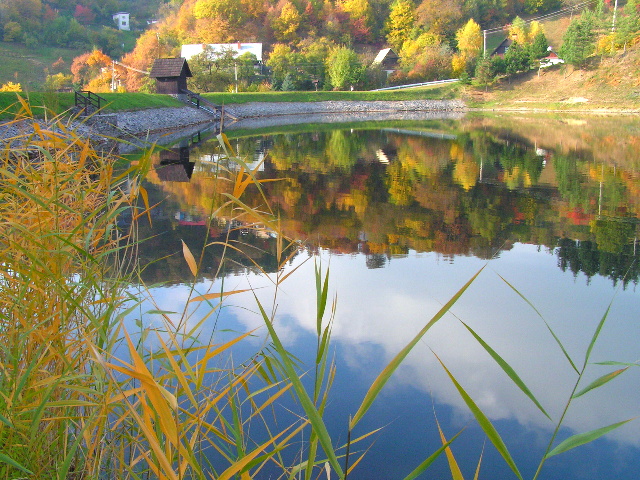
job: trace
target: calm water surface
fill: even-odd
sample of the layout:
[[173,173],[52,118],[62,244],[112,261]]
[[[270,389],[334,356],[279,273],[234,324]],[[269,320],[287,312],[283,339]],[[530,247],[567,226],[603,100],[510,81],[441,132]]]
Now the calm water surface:
[[[266,198],[280,217],[285,234],[301,241],[283,272],[299,269],[284,282],[277,298],[277,325],[288,348],[311,367],[316,344],[314,262],[330,268],[330,286],[338,301],[333,336],[338,371],[326,418],[336,444],[345,443],[347,422],[378,372],[478,270],[485,269],[448,315],[429,331],[390,381],[355,434],[383,427],[351,479],[397,479],[405,476],[440,446],[436,418],[448,438],[464,428],[465,432],[451,446],[466,478],[471,478],[481,457],[480,479],[516,478],[478,426],[436,358],[436,354],[498,429],[525,478],[531,478],[551,436],[554,426],[511,381],[462,324],[467,324],[514,368],[554,420],[559,419],[577,376],[542,320],[548,323],[579,367],[599,321],[612,304],[582,385],[620,367],[595,364],[604,361],[637,362],[640,357],[640,302],[637,234],[640,203],[640,132],[634,121],[599,119],[529,119],[507,118],[296,128],[278,132],[230,132],[231,142],[249,164],[257,166],[259,179],[279,179],[263,184]],[[143,235],[156,235],[142,246],[140,254],[146,284],[164,283],[153,291],[161,309],[172,310],[188,296],[189,269],[179,253],[182,239],[199,255],[204,242],[231,237],[245,253],[230,252],[224,262],[218,249],[207,248],[197,290],[255,288],[265,305],[273,305],[273,285],[254,266],[276,275],[275,236],[230,218],[216,218],[208,225],[208,212],[222,201],[217,194],[231,187],[213,176],[231,164],[220,159],[216,142],[206,142],[188,150],[185,143],[157,156],[148,189],[152,200],[163,202],[154,212],[153,229],[143,226]],[[635,420],[595,442],[548,460],[541,479],[636,479],[640,470],[640,425]],[[639,416],[640,404],[638,368],[632,368],[620,377],[574,401],[567,415],[559,439]],[[235,295],[215,322],[215,329],[243,332],[263,325],[251,296]],[[444,456],[422,476],[426,478],[451,478]],[[265,340],[263,330],[236,355],[249,355]],[[205,339],[213,335],[214,321],[207,321],[200,335]],[[254,189],[244,199],[257,206],[263,200]],[[152,314],[143,319],[152,325]]]

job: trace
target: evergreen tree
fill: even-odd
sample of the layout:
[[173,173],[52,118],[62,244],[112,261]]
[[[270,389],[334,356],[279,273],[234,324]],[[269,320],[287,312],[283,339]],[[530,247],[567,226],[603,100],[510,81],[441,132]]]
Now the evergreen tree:
[[548,52],[548,42],[544,32],[539,32],[535,37],[532,42],[529,46],[529,55],[532,60],[536,60],[542,58],[546,56]]
[[525,48],[515,41],[509,48],[504,56],[506,71],[507,75],[513,75],[518,72],[529,70],[531,62],[529,55]]
[[580,67],[584,65],[587,59],[595,51],[595,34],[592,16],[585,11],[582,16],[573,20],[569,26],[563,38],[563,44],[559,52],[560,56],[568,63]]

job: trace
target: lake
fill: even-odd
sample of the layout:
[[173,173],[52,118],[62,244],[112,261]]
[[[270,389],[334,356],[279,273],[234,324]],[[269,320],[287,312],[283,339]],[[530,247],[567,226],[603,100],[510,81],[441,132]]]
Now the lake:
[[[301,361],[301,372],[312,369],[316,347],[315,265],[329,271],[330,300],[336,300],[331,346],[337,369],[325,417],[335,445],[345,444],[348,422],[379,372],[477,272],[482,271],[451,309],[416,345],[353,433],[357,436],[382,428],[357,446],[352,461],[368,449],[349,479],[403,479],[441,445],[438,424],[447,439],[464,430],[450,446],[465,478],[472,478],[480,462],[480,479],[517,478],[483,432],[443,365],[494,425],[524,478],[532,478],[571,396],[604,375],[625,367],[602,362],[635,364],[609,382],[572,400],[553,445],[575,434],[596,430],[638,416],[640,409],[638,361],[640,357],[640,314],[638,222],[640,211],[640,123],[636,118],[497,115],[375,123],[282,125],[271,129],[227,131],[231,145],[262,182],[262,192],[251,186],[242,198],[247,204],[271,210],[279,219],[282,235],[297,241],[285,250],[286,262],[280,262],[276,253],[280,238],[257,224],[229,214],[211,217],[234,185],[220,178],[220,172],[237,172],[237,164],[222,156],[215,138],[192,146],[188,139],[156,154],[146,187],[153,209],[152,225],[140,224],[142,278],[158,304],[148,309],[173,311],[189,297],[193,277],[182,255],[182,240],[203,264],[194,284],[196,293],[252,289],[268,310],[275,307],[275,325],[286,347]],[[593,442],[547,459],[539,479],[636,479],[640,470],[640,426],[633,420]],[[235,350],[236,359],[248,358],[268,340],[252,292],[236,294],[198,329],[202,341],[256,328],[254,336]],[[517,373],[551,420],[517,387],[472,331]],[[444,454],[419,478],[451,478],[450,468]],[[187,320],[196,325],[209,311],[201,304]],[[272,279],[293,272],[279,287],[275,300]],[[590,349],[588,366],[577,388],[578,373]],[[140,314],[143,324],[154,325],[154,313]],[[607,315],[592,350],[589,346],[603,316]],[[212,243],[225,241],[238,248],[223,250]],[[277,478],[275,471],[264,470],[257,478]]]

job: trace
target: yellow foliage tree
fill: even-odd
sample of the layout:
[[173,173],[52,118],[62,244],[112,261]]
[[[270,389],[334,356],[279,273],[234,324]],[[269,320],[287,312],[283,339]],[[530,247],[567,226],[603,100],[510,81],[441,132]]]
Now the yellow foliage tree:
[[463,57],[467,60],[473,59],[480,53],[483,44],[480,26],[471,18],[465,25],[456,32],[456,38],[458,49]]
[[10,81],[0,86],[0,92],[20,92],[22,91],[21,84],[19,83],[14,83]]

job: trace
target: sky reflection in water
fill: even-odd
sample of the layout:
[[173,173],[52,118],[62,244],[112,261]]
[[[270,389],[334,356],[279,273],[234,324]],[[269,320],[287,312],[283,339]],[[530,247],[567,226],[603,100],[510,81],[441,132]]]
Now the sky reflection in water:
[[[315,304],[314,261],[321,259],[323,267],[331,267],[331,291],[336,293],[338,309],[332,335],[337,354],[338,374],[329,411],[330,428],[343,442],[348,414],[353,414],[375,375],[484,264],[486,268],[453,309],[422,340],[388,384],[360,430],[386,426],[352,478],[393,479],[407,473],[439,446],[433,411],[449,437],[466,425],[468,429],[453,447],[465,474],[471,478],[485,438],[433,354],[437,354],[499,430],[526,478],[531,477],[554,427],[516,387],[459,321],[464,321],[512,366],[555,420],[560,416],[577,377],[537,313],[501,279],[501,275],[536,307],[564,344],[578,368],[597,325],[613,299],[612,307],[591,358],[591,363],[612,360],[624,362],[638,362],[640,297],[633,282],[616,288],[609,277],[560,270],[556,248],[515,241],[490,261],[472,256],[404,250],[400,256],[386,253],[383,268],[371,268],[371,255],[318,248],[316,258],[307,261],[307,252],[301,252],[285,271],[304,263],[283,285],[277,299],[277,325],[288,349],[311,364],[310,354],[315,348]],[[549,460],[541,478],[556,479],[601,478],[632,479],[640,469],[640,427],[634,421],[597,442]],[[573,402],[560,436],[594,429],[636,416],[640,410],[640,375],[635,367],[617,379]],[[234,296],[219,320],[218,327],[242,331],[263,326],[249,294]],[[226,289],[255,288],[263,304],[271,305],[273,292],[266,278],[238,270],[224,280]],[[513,478],[512,474],[492,447],[487,445],[480,478]],[[161,309],[173,310],[177,301],[186,298],[186,288],[178,283],[155,292]],[[615,367],[591,365],[581,387]],[[444,459],[427,472],[426,478],[449,477]],[[466,158],[467,170],[456,174],[469,181],[479,164]],[[534,155],[529,155],[522,168],[540,169]],[[495,177],[514,179],[514,170],[493,171]],[[430,161],[424,179],[433,174],[442,161]],[[205,280],[197,287],[203,290],[221,279]],[[440,151],[452,151],[451,140],[440,139],[447,143]],[[583,203],[582,213],[588,214],[590,199]],[[561,184],[569,196],[576,188]],[[576,232],[589,232],[588,222]],[[202,336],[207,339],[211,332],[204,326]],[[464,190],[478,188],[472,181]],[[456,165],[449,169],[455,179]]]

